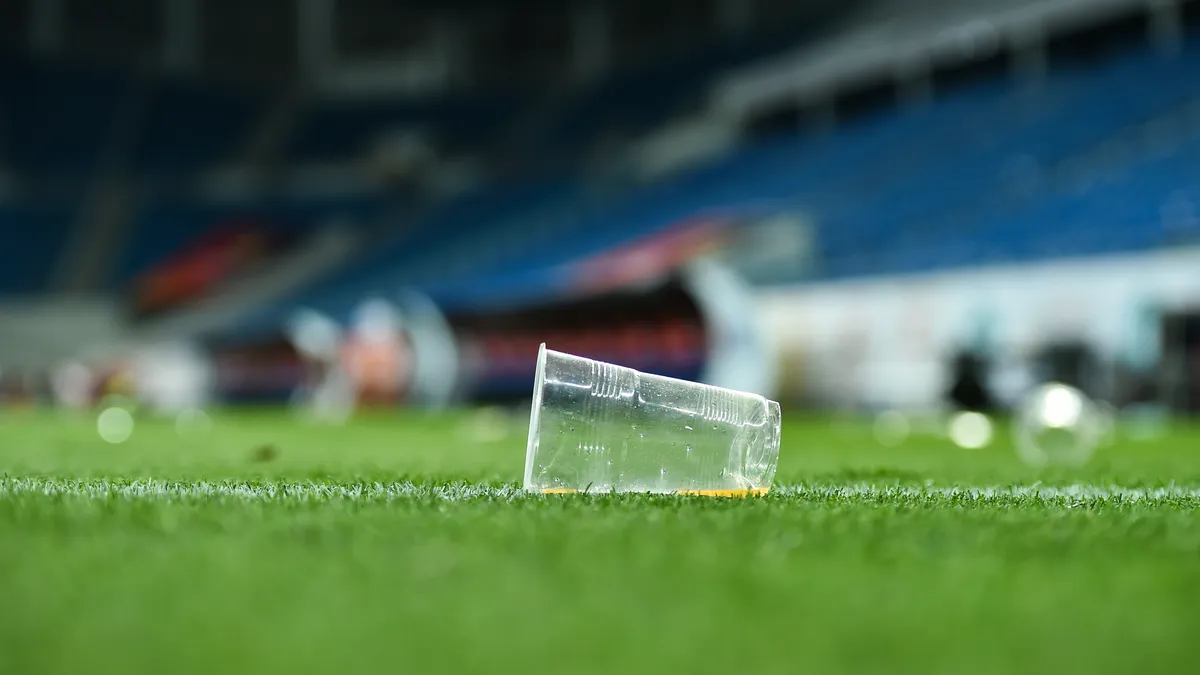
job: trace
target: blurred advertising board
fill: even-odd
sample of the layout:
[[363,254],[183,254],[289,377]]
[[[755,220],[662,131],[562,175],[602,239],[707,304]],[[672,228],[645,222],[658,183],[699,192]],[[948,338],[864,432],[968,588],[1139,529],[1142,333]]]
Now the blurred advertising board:
[[1085,345],[1105,363],[1152,369],[1161,365],[1161,352],[1172,347],[1161,331],[1166,314],[1193,311],[1200,306],[1200,250],[1181,249],[1144,254],[959,270],[939,273],[774,287],[760,293],[758,310],[764,331],[780,354],[782,395],[818,405],[885,407],[926,407],[938,404],[948,383],[947,364],[954,353],[965,350],[987,354],[1001,367],[1003,384],[1017,391],[1037,373],[1019,374],[1023,364],[1048,345],[1075,343]]

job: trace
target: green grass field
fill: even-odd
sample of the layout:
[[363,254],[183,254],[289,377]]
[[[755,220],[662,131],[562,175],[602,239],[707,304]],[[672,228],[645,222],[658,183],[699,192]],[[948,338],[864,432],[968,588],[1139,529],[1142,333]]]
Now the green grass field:
[[476,414],[371,416],[340,429],[302,425],[281,413],[218,413],[211,433],[180,439],[170,423],[141,421],[131,441],[116,447],[98,440],[91,420],[17,411],[0,416],[0,673],[154,672],[423,672],[1070,673],[1191,672],[1200,648],[1200,428],[1177,426],[1162,440],[1138,443],[1120,437],[1084,468],[1036,470],[1021,466],[1003,436],[989,449],[968,452],[930,435],[887,450],[874,442],[868,424],[847,420],[787,419],[776,493],[746,500],[648,496],[524,495],[516,489],[524,458],[524,419],[500,425]]

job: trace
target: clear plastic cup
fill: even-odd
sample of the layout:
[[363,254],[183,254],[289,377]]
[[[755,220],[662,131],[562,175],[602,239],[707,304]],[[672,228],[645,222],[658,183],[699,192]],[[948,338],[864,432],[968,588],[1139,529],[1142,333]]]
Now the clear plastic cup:
[[722,496],[765,494],[770,488],[778,464],[781,424],[780,404],[758,395],[639,372],[635,370],[551,350],[543,344],[539,351],[528,440],[524,489],[540,493],[603,492],[677,493]]

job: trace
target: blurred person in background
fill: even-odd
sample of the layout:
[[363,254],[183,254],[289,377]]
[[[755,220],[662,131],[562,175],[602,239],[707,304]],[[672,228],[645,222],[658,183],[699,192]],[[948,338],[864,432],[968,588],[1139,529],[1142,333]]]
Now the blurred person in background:
[[995,409],[996,404],[988,382],[989,362],[979,354],[969,351],[964,351],[955,355],[952,362],[951,373],[952,382],[946,396],[951,407],[955,409],[979,412],[990,412]]
[[342,328],[329,316],[311,309],[301,309],[294,313],[287,323],[287,335],[301,361],[302,372],[301,380],[292,397],[292,404],[310,417],[327,422],[341,423],[346,421],[354,409],[354,391],[342,362],[342,346],[344,335]]
[[351,330],[342,347],[341,359],[354,387],[358,404],[375,405],[394,404],[403,400],[409,387],[414,367],[412,349],[404,334],[401,314],[393,304],[381,299],[372,299],[363,303],[356,309]]

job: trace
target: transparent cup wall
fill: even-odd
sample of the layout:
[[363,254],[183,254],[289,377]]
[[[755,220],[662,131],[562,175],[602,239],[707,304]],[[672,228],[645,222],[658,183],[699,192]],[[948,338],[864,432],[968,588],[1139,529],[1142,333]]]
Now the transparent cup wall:
[[728,495],[762,494],[769,490],[778,462],[781,418],[779,404],[757,395],[659,376],[546,349],[544,344],[539,353],[523,487],[535,492],[638,492]]

